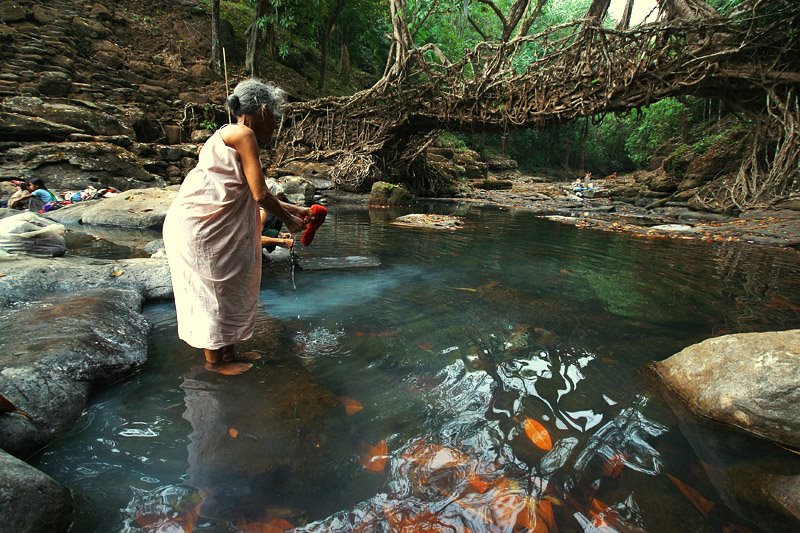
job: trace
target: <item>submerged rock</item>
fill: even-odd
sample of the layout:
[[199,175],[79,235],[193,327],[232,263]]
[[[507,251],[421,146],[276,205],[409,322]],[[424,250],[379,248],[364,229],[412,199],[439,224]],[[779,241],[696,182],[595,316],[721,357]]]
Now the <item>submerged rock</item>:
[[461,228],[463,225],[462,219],[458,217],[446,215],[426,214],[409,214],[397,218],[394,222],[394,224],[413,227],[439,229],[447,229],[451,230]]
[[0,450],[0,507],[3,511],[0,526],[0,531],[18,533],[48,531],[67,531],[72,520],[72,499],[69,490],[45,474],[14,457]]
[[[687,438],[705,474],[720,496],[722,501],[715,501],[716,495],[707,492],[704,497],[711,499],[714,505],[711,512],[717,519],[724,518],[727,509],[768,531],[796,531],[800,526],[800,468],[793,453],[779,449],[772,443],[709,421],[690,409],[680,397],[668,391],[664,396],[678,418],[681,433]],[[730,521],[729,517],[721,523]]]
[[734,334],[710,339],[688,347],[669,358],[655,364],[655,369],[668,386],[698,413],[722,423],[794,448],[800,448],[800,329],[780,332]]

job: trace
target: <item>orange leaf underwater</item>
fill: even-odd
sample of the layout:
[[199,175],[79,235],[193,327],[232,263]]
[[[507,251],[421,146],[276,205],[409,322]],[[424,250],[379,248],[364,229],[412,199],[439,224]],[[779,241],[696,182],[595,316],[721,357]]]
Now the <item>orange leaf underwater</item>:
[[697,491],[693,488],[677,479],[677,478],[669,474],[666,474],[667,476],[702,514],[706,519],[715,504],[704,497]]
[[536,446],[543,450],[548,451],[553,447],[550,435],[546,428],[539,422],[530,418],[526,417],[524,421],[524,429],[527,436]]
[[374,472],[381,472],[385,469],[388,459],[388,446],[385,439],[374,446],[370,446],[365,454],[361,457],[360,461],[363,467],[368,470]]
[[517,516],[516,526],[523,528],[531,533],[556,533],[558,530],[553,513],[551,501],[543,500],[537,501],[529,496],[524,507]]
[[356,400],[343,396],[338,397],[344,406],[347,415],[353,415],[363,410],[362,404]]
[[228,429],[228,433],[231,438],[237,438],[239,433],[237,429],[232,427]]

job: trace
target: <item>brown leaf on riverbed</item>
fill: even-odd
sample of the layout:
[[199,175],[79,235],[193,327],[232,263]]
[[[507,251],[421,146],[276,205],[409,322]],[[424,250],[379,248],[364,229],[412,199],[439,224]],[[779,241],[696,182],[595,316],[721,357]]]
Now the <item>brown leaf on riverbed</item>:
[[363,410],[362,404],[356,400],[350,398],[345,396],[339,396],[338,398],[340,402],[344,405],[345,411],[347,415],[353,415]]
[[228,433],[230,437],[235,439],[236,438],[238,437],[239,433],[237,429],[233,427],[232,427],[228,429]]
[[11,402],[2,395],[0,395],[0,414],[7,413],[15,413],[23,416],[27,418],[32,421],[33,419],[31,415],[26,412],[19,409]]
[[367,452],[360,457],[360,462],[364,468],[370,471],[378,473],[385,470],[388,460],[388,446],[385,440],[383,440],[374,446],[369,446]]
[[286,520],[274,517],[264,522],[240,522],[236,524],[236,531],[243,533],[282,533],[294,529],[294,525]]
[[688,485],[682,482],[675,477],[669,474],[666,474],[667,476],[700,512],[706,518],[708,518],[710,512],[715,504],[704,497],[696,490]]
[[110,275],[113,277],[118,277],[124,274],[124,271],[120,270],[113,270]]
[[542,424],[537,421],[530,418],[526,417],[523,423],[526,436],[538,447],[543,450],[548,451],[552,449],[552,441],[548,431]]

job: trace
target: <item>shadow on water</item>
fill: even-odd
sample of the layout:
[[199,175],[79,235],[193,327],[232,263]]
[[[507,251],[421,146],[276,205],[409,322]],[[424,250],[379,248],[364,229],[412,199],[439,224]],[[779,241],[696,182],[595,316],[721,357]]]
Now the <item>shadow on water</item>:
[[[514,212],[459,208],[466,225],[458,232],[433,232],[392,226],[393,212],[340,207],[333,210],[313,247],[298,251],[308,261],[348,256],[377,257],[380,268],[302,270],[292,273],[288,264],[265,266],[256,334],[240,348],[265,355],[243,376],[221,377],[199,368],[200,354],[177,340],[172,303],[151,304],[145,314],[154,327],[146,369],[118,387],[98,393],[76,429],[42,454],[38,466],[75,491],[78,531],[151,531],[190,526],[215,531],[276,531],[294,526],[307,531],[645,531],[781,529],[764,509],[740,504],[748,494],[731,490],[756,469],[765,446],[675,412],[640,367],[706,338],[723,333],[798,327],[800,275],[795,252],[680,241],[650,241],[580,230]],[[793,473],[783,453],[765,471]],[[728,469],[731,460],[748,468]]]

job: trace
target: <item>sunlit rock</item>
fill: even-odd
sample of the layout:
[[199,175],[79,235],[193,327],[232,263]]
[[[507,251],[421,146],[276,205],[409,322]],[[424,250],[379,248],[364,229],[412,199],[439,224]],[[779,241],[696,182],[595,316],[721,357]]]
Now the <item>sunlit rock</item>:
[[734,334],[710,339],[688,347],[666,360],[656,363],[655,368],[670,388],[699,413],[717,421],[795,448],[800,447],[800,361],[800,329],[780,332]]
[[424,214],[409,214],[397,218],[393,223],[398,225],[423,228],[438,229],[445,229],[452,230],[461,228],[463,225],[462,219],[458,217],[446,215]]
[[163,224],[168,208],[177,195],[177,188],[149,188],[128,191],[96,203],[84,211],[81,218],[82,224],[136,228],[160,228]]

